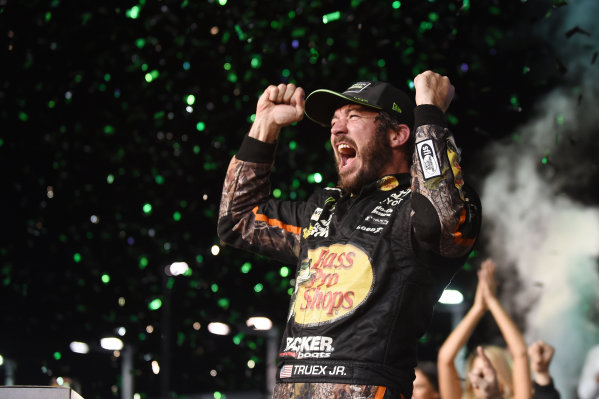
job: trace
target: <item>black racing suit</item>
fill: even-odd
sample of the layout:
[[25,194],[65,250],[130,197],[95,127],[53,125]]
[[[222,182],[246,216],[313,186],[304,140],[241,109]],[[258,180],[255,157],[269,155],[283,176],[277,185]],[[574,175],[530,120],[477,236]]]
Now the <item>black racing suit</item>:
[[305,203],[271,199],[269,177],[273,162],[275,145],[262,142],[246,136],[238,154],[232,159],[226,175],[220,207],[218,231],[222,241],[230,245],[274,258],[286,264],[296,264],[295,286],[280,349],[277,388],[287,383],[328,383],[383,387],[386,397],[411,397],[418,338],[423,335],[432,315],[433,307],[444,289],[470,252],[480,229],[480,204],[475,193],[464,186],[453,136],[446,127],[443,113],[435,106],[421,105],[415,109],[415,153],[410,173],[387,176],[367,185],[357,195],[350,195],[337,188],[326,188],[315,193]]

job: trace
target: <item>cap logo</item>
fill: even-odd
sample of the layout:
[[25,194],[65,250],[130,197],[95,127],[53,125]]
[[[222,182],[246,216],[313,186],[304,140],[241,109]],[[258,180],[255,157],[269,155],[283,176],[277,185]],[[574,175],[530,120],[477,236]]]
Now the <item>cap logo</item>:
[[355,83],[347,89],[344,93],[359,93],[371,85],[371,82],[358,82],[356,83]]
[[393,101],[392,110],[397,112],[399,113],[403,113],[402,109],[394,102]]
[[353,99],[354,100],[362,102],[367,104],[370,102],[366,99],[365,99],[357,97],[352,97]]

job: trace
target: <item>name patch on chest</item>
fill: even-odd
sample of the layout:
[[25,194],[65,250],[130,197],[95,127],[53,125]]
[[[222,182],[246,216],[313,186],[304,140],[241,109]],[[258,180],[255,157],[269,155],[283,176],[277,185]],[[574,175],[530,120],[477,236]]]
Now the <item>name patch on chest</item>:
[[296,377],[326,377],[335,376],[346,377],[350,375],[351,367],[344,365],[329,365],[305,364],[297,365],[299,364],[289,365],[290,364],[281,366],[279,375],[280,379]]

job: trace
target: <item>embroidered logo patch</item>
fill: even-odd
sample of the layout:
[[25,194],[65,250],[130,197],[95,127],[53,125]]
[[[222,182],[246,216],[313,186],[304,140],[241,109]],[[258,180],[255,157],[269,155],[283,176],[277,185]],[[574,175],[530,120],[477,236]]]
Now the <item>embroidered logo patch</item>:
[[397,112],[399,113],[403,113],[402,109],[394,102],[393,101],[392,110]]
[[429,139],[420,142],[416,144],[418,157],[423,174],[424,179],[427,180],[431,178],[441,176],[441,173],[439,163],[435,149],[433,139]]
[[377,182],[377,186],[380,191],[389,191],[399,186],[399,182],[397,180],[394,176],[386,176],[382,178]]
[[283,365],[280,371],[280,378],[290,378],[292,375],[293,370],[293,366],[291,365]]
[[334,351],[333,345],[333,338],[325,336],[303,336],[299,337],[286,337],[286,345],[283,352],[278,355],[281,357],[289,357],[298,359],[311,358],[329,358]]
[[[349,365],[332,365],[310,364],[295,364],[293,365],[283,365],[280,370],[279,374],[280,378],[303,377],[323,377],[332,376],[353,377],[353,368]],[[369,399],[372,396],[368,396]]]
[[360,249],[350,244],[332,244],[334,245],[308,250],[308,256],[302,263],[296,277],[296,283],[290,311],[289,318],[293,317],[296,323],[306,326],[311,326],[327,324],[349,315],[365,302],[371,292],[374,281],[373,269],[368,255]]
[[363,90],[371,85],[371,83],[369,82],[357,82],[351,86],[347,89],[346,89],[344,93],[359,93]]

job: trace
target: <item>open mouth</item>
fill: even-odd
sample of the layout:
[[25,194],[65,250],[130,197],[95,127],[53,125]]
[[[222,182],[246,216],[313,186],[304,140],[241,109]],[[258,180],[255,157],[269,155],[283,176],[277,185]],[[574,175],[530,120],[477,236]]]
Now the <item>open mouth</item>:
[[355,160],[356,154],[356,150],[347,143],[341,143],[337,145],[337,150],[340,157],[340,161],[339,170],[341,170],[348,166]]

